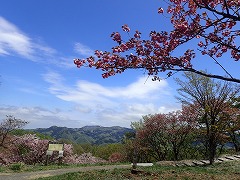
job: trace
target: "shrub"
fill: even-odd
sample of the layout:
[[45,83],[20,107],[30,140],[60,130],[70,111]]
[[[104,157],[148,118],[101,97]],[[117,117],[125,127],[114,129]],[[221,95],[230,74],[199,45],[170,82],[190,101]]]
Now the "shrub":
[[23,170],[21,169],[25,166],[24,165],[23,163],[14,163],[16,164],[12,164],[10,167],[10,169],[14,171],[18,171]]
[[109,162],[123,162],[124,160],[124,156],[120,153],[113,153],[109,158]]

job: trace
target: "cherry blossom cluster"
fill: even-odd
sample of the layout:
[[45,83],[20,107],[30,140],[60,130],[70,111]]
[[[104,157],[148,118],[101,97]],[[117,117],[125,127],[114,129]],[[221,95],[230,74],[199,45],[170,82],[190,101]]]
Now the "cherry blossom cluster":
[[[205,55],[209,58],[221,58],[226,52],[233,60],[238,61],[240,57],[239,37],[240,33],[237,24],[240,20],[240,16],[238,12],[240,7],[240,1],[236,0],[168,0],[168,5],[167,9],[160,7],[157,12],[162,15],[170,15],[170,22],[172,25],[172,30],[168,32],[164,31],[159,32],[151,31],[149,35],[151,39],[145,40],[141,39],[141,32],[137,31],[133,33],[131,38],[127,40],[123,40],[119,32],[115,32],[111,34],[112,39],[118,44],[113,47],[111,52],[95,50],[95,56],[84,59],[75,59],[74,62],[77,67],[87,66],[88,67],[94,67],[103,71],[103,79],[125,71],[127,69],[137,69],[141,68],[146,69],[149,75],[156,75],[160,72],[179,70],[193,70],[192,61],[196,56],[196,50],[201,51],[201,55]],[[126,24],[122,26],[122,30],[130,35],[130,29]],[[174,53],[179,46],[185,47],[185,51]],[[190,43],[194,43],[195,43],[195,47],[191,44],[191,48],[189,48]]]
[[0,164],[8,164],[20,162],[27,164],[31,164],[40,163],[44,162],[46,159],[46,153],[48,146],[48,140],[40,140],[36,135],[32,134],[25,134],[27,135],[19,136],[15,136],[11,137],[13,143],[9,144],[9,145],[5,150],[3,154],[1,161],[0,159]]
[[197,118],[196,113],[191,112],[192,108],[186,106],[182,108],[184,109],[182,110],[181,110],[170,112],[166,114],[163,113],[151,115],[145,117],[144,126],[144,128],[140,131],[139,131],[137,135],[141,138],[141,136],[144,136],[148,134],[150,135],[155,133],[158,132],[162,132],[168,136],[172,141],[175,141],[180,140],[181,137],[184,136],[189,133],[195,128],[196,128],[197,123]]
[[84,153],[80,155],[75,155],[77,154],[69,156],[68,157],[63,159],[63,162],[67,164],[88,164],[103,163],[107,162],[107,161],[97,157],[95,157],[90,153]]
[[[27,164],[42,164],[46,163],[47,156],[47,152],[49,141],[50,140],[44,140],[40,139],[34,134],[26,134],[22,136],[14,136],[10,138],[12,138],[12,142],[14,142],[7,147],[3,149],[1,149],[0,156],[0,165],[5,165],[22,162],[22,163]],[[64,154],[62,161],[63,163],[72,164],[81,164],[92,163],[90,164],[101,162],[106,162],[106,161],[99,158],[94,157],[90,154],[89,153],[87,154],[77,155],[73,153],[73,146],[70,144],[64,144]],[[54,151],[52,155],[49,157],[48,162],[58,162],[59,157],[58,156],[58,152]]]
[[163,113],[145,116],[143,117],[144,121],[143,123],[143,127],[136,132],[136,136],[140,147],[147,149],[152,153],[150,154],[155,154],[157,160],[165,160],[168,153],[171,152],[174,154],[174,160],[178,160],[180,151],[189,134],[193,132],[196,127],[196,123],[197,119],[192,114],[189,107],[184,107],[183,110],[176,111],[170,112],[166,114]]

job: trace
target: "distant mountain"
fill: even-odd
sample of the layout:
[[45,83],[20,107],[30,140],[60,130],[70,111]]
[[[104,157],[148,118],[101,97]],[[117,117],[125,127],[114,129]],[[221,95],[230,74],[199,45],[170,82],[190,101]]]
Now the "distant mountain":
[[72,128],[62,127],[52,126],[48,128],[42,128],[32,129],[32,131],[38,132],[45,135],[48,135],[58,140],[61,139],[66,139],[72,141],[72,142],[81,144],[84,143],[96,144],[97,145],[101,144],[120,143],[123,138],[126,132],[133,132],[133,130],[129,128],[127,128],[116,126],[111,127],[93,126],[85,126],[81,128]]

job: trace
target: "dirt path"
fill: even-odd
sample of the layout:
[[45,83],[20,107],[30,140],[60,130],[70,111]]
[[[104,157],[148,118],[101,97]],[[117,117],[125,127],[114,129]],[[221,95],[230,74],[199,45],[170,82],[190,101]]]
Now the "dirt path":
[[0,173],[0,180],[29,180],[38,178],[42,177],[46,177],[58,175],[67,173],[72,172],[76,172],[80,171],[85,172],[83,171],[99,170],[106,169],[104,170],[119,168],[131,168],[131,165],[108,165],[104,166],[91,166],[87,167],[69,168],[53,170],[42,171],[32,172],[11,173]]

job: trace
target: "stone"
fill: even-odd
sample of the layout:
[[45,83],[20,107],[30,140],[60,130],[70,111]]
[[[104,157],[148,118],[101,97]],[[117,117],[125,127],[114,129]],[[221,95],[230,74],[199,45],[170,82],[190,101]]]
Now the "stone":
[[218,159],[218,160],[223,161],[230,161],[230,159],[227,159],[223,157],[219,158]]
[[240,155],[235,155],[233,156],[240,159]]
[[201,166],[205,164],[206,163],[204,163],[200,161],[193,161],[192,163],[198,166]]
[[183,164],[187,166],[191,166],[189,167],[194,166],[196,165],[192,162],[184,162]]
[[232,156],[227,156],[224,158],[231,160],[237,160],[237,158]]
[[[153,163],[137,163],[137,166],[143,166],[144,167],[153,166]],[[133,165],[132,163],[131,165]]]
[[200,160],[200,162],[204,163],[206,166],[206,164],[210,164],[210,161],[208,160]]

